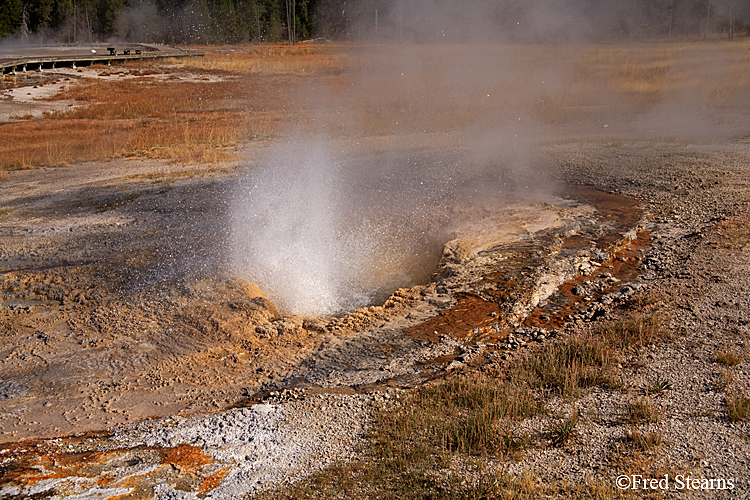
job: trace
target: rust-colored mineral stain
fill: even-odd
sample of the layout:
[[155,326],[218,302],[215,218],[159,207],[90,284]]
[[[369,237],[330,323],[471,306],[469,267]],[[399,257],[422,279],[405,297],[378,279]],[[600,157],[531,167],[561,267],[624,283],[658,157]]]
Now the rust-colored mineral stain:
[[55,466],[63,468],[80,467],[101,462],[105,456],[105,453],[99,452],[63,453],[56,453],[54,457],[55,459]]
[[153,487],[161,480],[152,476],[159,474],[159,468],[155,471],[145,475],[141,475],[131,476],[116,482],[117,486],[130,491],[124,494],[111,497],[106,500],[149,500],[153,498]]
[[213,458],[202,452],[202,448],[194,446],[183,445],[173,448],[167,448],[159,450],[162,460],[162,464],[172,464],[182,472],[194,474],[200,467],[214,462]]
[[22,460],[14,464],[12,463],[3,467],[2,475],[0,479],[0,486],[15,485],[22,485],[33,486],[44,480],[53,479],[60,477],[55,472],[41,473],[43,472],[35,467],[44,464],[40,461],[32,464],[31,460]]
[[101,476],[97,479],[96,483],[98,487],[106,487],[116,482],[117,482],[117,478],[110,476]]
[[0,479],[0,486],[12,484],[20,484],[32,486],[42,481],[52,479],[59,479],[75,475],[86,476],[80,470],[100,457],[100,452],[89,452],[69,454],[50,449],[43,441],[25,441],[11,445],[5,444],[7,452],[3,455],[7,461]]
[[427,340],[438,343],[440,336],[450,333],[453,337],[469,339],[473,334],[475,328],[487,327],[498,319],[491,313],[498,313],[498,305],[494,302],[488,301],[473,295],[463,295],[458,298],[457,305],[448,310],[442,311],[436,316],[419,325],[407,329],[405,333],[408,338]]
[[637,238],[631,242],[624,248],[615,254],[615,258],[610,263],[613,267],[613,275],[624,281],[629,281],[633,279],[638,275],[642,273],[640,262],[645,252],[651,245],[651,234],[643,230],[636,233]]
[[[522,271],[535,264],[533,253],[525,251],[517,254],[516,259],[506,261],[507,266],[485,277],[483,284],[484,293],[492,297],[491,302],[472,295],[461,295],[456,306],[405,332],[408,337],[438,342],[441,335],[450,333],[457,338],[469,339],[476,333],[488,342],[497,342],[514,329],[510,326],[499,332],[495,331],[496,323],[503,324],[502,319],[491,314],[500,312],[503,303],[521,300],[530,291],[524,289],[526,282],[518,277],[523,275]],[[562,240],[560,249],[569,251],[588,248],[594,245],[598,248],[610,252],[612,256],[609,261],[603,263],[597,274],[607,272],[622,282],[630,282],[639,272],[640,259],[645,248],[650,245],[650,236],[645,232],[637,232],[637,239],[630,241],[625,240],[623,233],[636,225],[642,215],[639,199],[600,190],[590,186],[571,186],[565,190],[564,196],[578,199],[593,206],[599,219],[609,230],[601,236],[590,236],[572,235]],[[565,315],[576,313],[585,304],[583,298],[572,293],[573,287],[593,278],[590,276],[579,276],[562,284],[558,291],[544,307],[538,307],[524,320],[523,325],[552,329],[560,328],[565,322]],[[621,285],[614,284],[595,296],[611,292]]]
[[[591,293],[593,299],[597,299],[605,294],[610,293],[619,288],[621,284],[630,282],[641,272],[640,265],[643,252],[650,246],[651,240],[650,234],[644,230],[636,233],[636,238],[612,253],[610,259],[604,262],[597,274],[607,272],[620,281],[600,292]],[[565,315],[578,313],[576,309],[584,304],[583,297],[573,294],[573,287],[593,278],[587,275],[576,277],[563,283],[559,288],[559,295],[551,301],[554,305],[550,308],[542,308],[538,307],[524,320],[523,325],[529,327],[539,327],[547,329],[560,328],[565,322]],[[543,320],[544,315],[550,318]]]
[[[597,248],[605,250],[618,241],[621,237],[621,233],[635,226],[643,215],[640,199],[621,194],[604,191],[591,186],[569,186],[565,191],[565,195],[585,202],[596,208],[598,216],[604,221],[612,225],[615,229],[598,238],[595,242]],[[563,248],[578,248],[584,246],[584,239],[573,235],[563,243]]]
[[198,489],[198,494],[202,494],[204,495],[215,489],[221,485],[221,483],[226,476],[228,472],[233,468],[229,467],[224,467],[218,471],[214,474],[206,478],[203,482]]
[[499,303],[501,303],[512,299],[513,290],[520,286],[519,280],[515,278],[508,279],[503,273],[497,272],[487,277],[486,282],[492,282],[493,288],[486,289],[485,293],[491,296]]
[[565,249],[579,249],[584,248],[589,245],[589,240],[579,235],[575,235],[564,238],[560,248]]
[[568,186],[565,190],[564,195],[582,200],[593,206],[597,209],[598,214],[614,224],[619,229],[628,229],[633,227],[640,219],[642,213],[639,207],[642,200],[620,194],[601,190],[591,186]]
[[[0,487],[14,485],[27,487],[36,485],[45,480],[70,478],[75,481],[83,479],[92,481],[97,487],[105,487],[115,485],[125,488],[132,488],[131,492],[118,498],[137,500],[151,498],[156,479],[153,471],[120,479],[110,474],[106,466],[107,463],[122,457],[123,453],[121,449],[106,451],[67,451],[67,446],[81,443],[81,438],[62,438],[52,445],[43,441],[27,441],[4,445],[4,453],[0,456],[3,460],[3,466],[0,472]],[[196,475],[199,468],[205,465],[214,463],[214,459],[202,452],[201,447],[183,445],[173,448],[143,448],[158,452],[161,466],[169,465],[179,470],[181,474]],[[214,488],[220,484],[222,477],[216,474],[205,486],[206,491],[210,491],[210,485],[215,484]],[[224,476],[229,468],[223,472]]]

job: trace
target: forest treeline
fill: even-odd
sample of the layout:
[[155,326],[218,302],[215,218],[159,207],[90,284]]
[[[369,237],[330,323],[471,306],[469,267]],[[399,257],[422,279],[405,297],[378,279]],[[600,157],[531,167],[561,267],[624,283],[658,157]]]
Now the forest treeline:
[[460,2],[453,0],[0,0],[0,38],[70,43],[116,40],[176,44],[201,44],[297,42],[314,38],[339,39],[363,38],[426,41],[440,39],[461,40],[477,38],[552,40],[644,38],[660,38],[686,36],[705,36],[721,33],[729,37],[747,35],[750,24],[750,0],[465,0]]

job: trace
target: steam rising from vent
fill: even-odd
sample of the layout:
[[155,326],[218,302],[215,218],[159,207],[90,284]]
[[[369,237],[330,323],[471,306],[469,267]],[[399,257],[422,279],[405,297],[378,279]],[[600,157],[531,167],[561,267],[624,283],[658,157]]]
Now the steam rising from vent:
[[346,252],[346,237],[338,231],[340,211],[333,193],[337,188],[336,166],[319,143],[310,151],[292,150],[272,164],[254,171],[242,186],[242,191],[235,215],[234,267],[243,275],[249,276],[277,301],[279,307],[305,314],[334,311],[347,305],[340,303],[341,291],[357,279],[357,273],[350,275],[356,257]]
[[383,300],[397,288],[427,281],[435,269],[444,245],[464,223],[467,211],[475,213],[488,212],[507,201],[508,194],[517,189],[512,174],[497,161],[481,163],[474,152],[437,150],[426,152],[384,153],[362,157],[333,156],[325,140],[278,145],[259,165],[250,170],[239,186],[233,205],[231,266],[234,273],[257,284],[283,312],[312,316],[340,313]]
[[270,160],[251,172],[242,184],[234,213],[233,267],[237,273],[257,283],[282,310],[305,315],[333,314],[359,307],[390,293],[395,288],[426,279],[425,270],[434,268],[439,252],[440,214],[430,214],[437,207],[439,190],[434,181],[422,182],[416,169],[406,176],[399,176],[395,165],[373,165],[377,160],[344,163],[341,159],[332,158],[321,140],[314,144],[299,144],[278,149]]
[[[383,15],[378,37],[390,30],[394,39],[425,43],[355,44],[343,59],[341,75],[305,80],[304,98],[294,101],[300,108],[300,129],[320,131],[319,137],[299,132],[291,142],[277,145],[265,158],[257,160],[239,185],[232,207],[231,272],[258,285],[282,312],[313,316],[340,313],[380,301],[397,288],[426,281],[435,269],[445,242],[507,205],[508,198],[544,194],[546,165],[539,153],[548,140],[583,134],[595,139],[686,134],[692,126],[707,122],[705,110],[682,122],[672,111],[682,106],[658,107],[676,100],[681,87],[693,103],[695,67],[681,63],[664,49],[662,55],[645,57],[647,71],[631,71],[630,50],[611,52],[611,61],[594,46],[497,43],[498,38],[545,40],[545,32],[565,41],[593,31],[572,29],[598,19],[606,10],[592,9],[587,16],[556,18],[549,3],[533,2],[499,20],[518,19],[520,34],[496,30],[495,2],[477,0],[459,8],[457,2],[419,0],[413,3],[396,2],[393,9]],[[667,80],[678,74],[690,76],[666,93]],[[575,14],[578,3],[565,1]],[[367,39],[367,26],[356,34]],[[666,67],[659,58],[675,59]],[[494,229],[505,222],[494,218]]]
[[341,313],[382,301],[397,288],[426,282],[435,271],[444,245],[469,221],[483,220],[482,211],[494,211],[505,205],[510,194],[524,195],[543,184],[537,174],[532,184],[527,178],[535,162],[536,127],[526,117],[527,96],[517,93],[512,99],[506,91],[519,72],[534,62],[481,45],[427,46],[404,44],[383,49],[355,48],[352,58],[365,64],[348,75],[338,87],[313,82],[301,92],[313,103],[312,120],[302,129],[331,132],[314,137],[299,131],[290,142],[276,145],[269,154],[257,161],[240,184],[233,204],[231,272],[258,285],[282,312],[311,316]]

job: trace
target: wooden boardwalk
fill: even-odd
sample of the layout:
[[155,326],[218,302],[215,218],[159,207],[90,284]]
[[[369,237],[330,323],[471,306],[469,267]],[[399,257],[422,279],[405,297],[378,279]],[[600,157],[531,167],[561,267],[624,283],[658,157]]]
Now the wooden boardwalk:
[[32,71],[42,71],[62,67],[72,67],[87,66],[93,64],[104,64],[109,65],[114,62],[122,61],[151,59],[171,57],[185,57],[204,56],[204,51],[181,49],[162,45],[150,44],[111,44],[63,45],[18,45],[6,47],[0,50],[0,72],[2,76]]

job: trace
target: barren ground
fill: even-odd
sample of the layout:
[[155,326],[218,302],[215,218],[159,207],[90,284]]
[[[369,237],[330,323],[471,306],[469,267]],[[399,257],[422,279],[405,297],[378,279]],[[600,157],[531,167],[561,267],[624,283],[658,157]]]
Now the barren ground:
[[[231,191],[246,167],[244,161],[195,165],[147,159],[122,159],[8,172],[0,184],[0,411],[0,493],[6,497],[39,495],[108,498],[113,496],[187,498],[197,494],[223,499],[273,486],[356,453],[371,410],[426,380],[495,368],[558,339],[628,314],[626,304],[636,292],[659,297],[672,342],[646,346],[621,361],[621,389],[598,388],[578,400],[551,398],[549,414],[522,422],[523,432],[542,435],[555,415],[580,414],[577,437],[564,447],[537,445],[515,460],[491,460],[483,467],[516,475],[530,474],[552,483],[598,481],[611,486],[620,474],[678,474],[733,480],[734,490],[710,492],[730,498],[750,497],[750,430],[748,420],[731,421],[725,405],[730,395],[747,394],[750,362],[748,272],[750,268],[750,109],[736,105],[706,112],[698,127],[676,121],[666,128],[650,112],[595,110],[596,116],[550,125],[556,132],[541,145],[552,186],[543,198],[519,194],[503,206],[483,211],[466,208],[464,229],[449,242],[430,282],[396,291],[387,301],[338,317],[307,318],[280,314],[259,288],[226,272],[224,247]],[[622,412],[657,376],[671,383],[672,389],[652,399],[661,417],[648,425],[649,432],[658,432],[665,444],[641,466],[617,461],[628,426]],[[421,158],[443,155],[444,136],[426,133],[419,141]],[[363,138],[358,155],[370,155],[399,138]],[[478,477],[474,469],[458,465],[469,484]],[[258,141],[247,147],[249,157],[267,145]],[[732,354],[738,363],[722,363],[720,354]],[[525,340],[519,348],[508,335]]]

